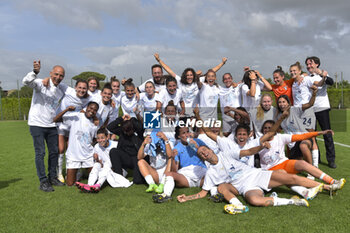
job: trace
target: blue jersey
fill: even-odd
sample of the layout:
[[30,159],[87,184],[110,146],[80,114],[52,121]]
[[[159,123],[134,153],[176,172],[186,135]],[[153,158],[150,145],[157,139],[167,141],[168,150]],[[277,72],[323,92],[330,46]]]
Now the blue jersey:
[[[177,149],[178,153],[175,157],[175,161],[179,162],[180,166],[180,168],[186,167],[191,165],[200,166],[204,168],[206,168],[206,167],[203,161],[199,159],[199,157],[197,155],[197,148],[195,151],[191,146],[187,145],[187,146],[182,144],[180,141],[174,148],[175,149]],[[202,140],[195,138],[192,139],[199,145],[197,146],[206,146],[206,145]]]

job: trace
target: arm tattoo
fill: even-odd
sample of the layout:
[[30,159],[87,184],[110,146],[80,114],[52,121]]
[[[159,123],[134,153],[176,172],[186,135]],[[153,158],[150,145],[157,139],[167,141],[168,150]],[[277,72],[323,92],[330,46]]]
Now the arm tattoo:
[[190,196],[189,197],[188,195],[187,200],[191,200],[200,198],[200,194],[195,194]]

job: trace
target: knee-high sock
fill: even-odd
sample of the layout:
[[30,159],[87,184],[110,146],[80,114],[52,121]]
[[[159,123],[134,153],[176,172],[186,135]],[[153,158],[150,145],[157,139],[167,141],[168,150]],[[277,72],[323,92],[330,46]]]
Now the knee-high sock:
[[289,205],[294,204],[294,203],[292,199],[288,199],[284,198],[273,197],[274,205],[275,206]]
[[172,193],[175,186],[175,184],[174,180],[172,176],[166,176],[165,181],[164,188],[164,192],[167,196],[171,196]]
[[302,186],[291,186],[290,188],[295,192],[299,194],[300,196],[305,197],[306,192],[307,194],[308,189]]
[[62,175],[63,164],[63,160],[64,154],[62,153],[63,154],[59,154],[58,161],[58,175]]
[[318,167],[319,159],[319,150],[312,150],[312,162],[313,166]]

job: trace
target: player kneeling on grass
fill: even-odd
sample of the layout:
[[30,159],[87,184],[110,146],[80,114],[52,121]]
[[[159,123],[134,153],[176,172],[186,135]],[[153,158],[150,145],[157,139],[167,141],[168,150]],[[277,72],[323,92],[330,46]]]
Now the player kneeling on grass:
[[66,163],[67,174],[66,185],[71,186],[76,182],[76,176],[78,169],[82,168],[86,168],[90,171],[93,166],[93,147],[92,145],[93,139],[96,133],[99,122],[96,116],[99,106],[96,102],[89,102],[85,111],[77,112],[73,112],[66,114],[66,112],[75,110],[75,108],[70,106],[66,109],[60,113],[54,118],[54,122],[57,122],[63,119],[63,122],[69,126],[70,128],[68,147],[66,153]]
[[120,187],[128,187],[132,185],[132,183],[121,175],[113,172],[111,168],[112,167],[109,155],[110,150],[118,145],[118,142],[108,140],[108,131],[104,128],[100,128],[97,132],[97,141],[99,143],[95,145],[94,150],[94,154],[93,154],[95,162],[89,176],[88,180],[88,184],[84,184],[76,181],[76,186],[83,191],[88,193],[95,192],[99,192],[102,186],[106,180],[113,188]]
[[[154,202],[160,203],[168,201],[172,199],[171,195],[175,186],[175,181],[177,187],[200,187],[203,182],[203,178],[205,174],[207,169],[204,163],[198,158],[197,154],[197,150],[199,146],[205,145],[200,139],[194,138],[190,138],[190,133],[188,127],[183,127],[177,126],[175,129],[175,138],[180,139],[180,140],[174,148],[173,154],[175,155],[173,163],[171,164],[172,172],[165,172],[166,177],[164,187],[164,193],[154,195],[153,198]],[[178,170],[179,166],[181,168]]]
[[[169,173],[171,166],[171,159],[172,151],[171,147],[170,142],[164,133],[158,130],[153,130],[150,135],[146,136],[138,152],[138,166],[141,173],[144,177],[146,181],[149,186],[145,192],[151,192],[155,191],[162,194],[165,181],[165,177],[164,172],[168,171]],[[144,159],[148,154],[149,156],[150,164]],[[159,186],[155,185],[159,182]]]
[[[322,180],[329,185],[324,185],[324,189],[329,190],[331,193],[340,189],[342,189],[346,181],[344,178],[336,180],[322,171],[318,168],[303,160],[288,159],[285,155],[284,149],[286,144],[298,141],[306,140],[315,136],[329,134],[333,134],[333,130],[326,130],[324,131],[312,132],[301,134],[276,134],[271,137],[269,141],[271,148],[265,148],[259,152],[261,168],[267,170],[282,170],[291,174],[295,174],[305,171],[313,176]],[[307,199],[309,200],[308,191],[305,187],[297,186],[292,186],[291,189]],[[264,135],[266,135],[274,125],[275,123],[272,119],[264,122],[261,130]]]

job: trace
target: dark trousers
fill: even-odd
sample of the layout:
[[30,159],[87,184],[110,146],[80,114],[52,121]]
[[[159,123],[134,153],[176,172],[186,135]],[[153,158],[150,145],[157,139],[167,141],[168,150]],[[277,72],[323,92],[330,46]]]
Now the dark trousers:
[[[335,150],[334,145],[333,138],[331,134],[325,134],[327,135],[323,135],[325,145],[326,153],[326,157],[328,162],[335,162]],[[331,129],[329,113],[330,109],[329,109],[318,112],[315,112],[315,115],[318,122],[322,130],[324,130]]]
[[[58,162],[58,135],[56,127],[48,128],[41,127],[35,126],[30,126],[30,132],[32,136],[35,152],[35,162],[37,174],[41,183],[49,178],[56,178],[57,174],[56,170]],[[48,160],[48,178],[46,175],[44,159],[45,155],[45,142],[46,142],[48,150],[49,155]]]
[[137,155],[130,155],[124,151],[120,149],[116,148],[114,148],[110,150],[110,157],[112,165],[112,170],[117,173],[121,175],[122,175],[122,169],[133,169],[133,183],[137,184],[141,184],[145,183],[145,181],[142,175],[139,170],[138,163]]

